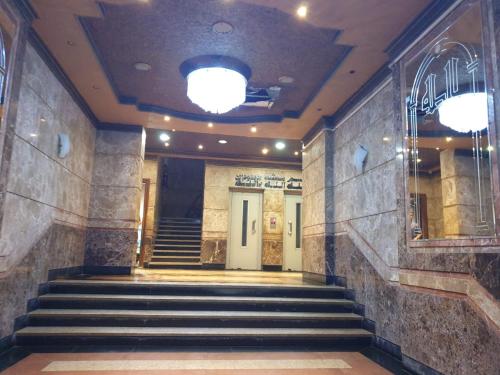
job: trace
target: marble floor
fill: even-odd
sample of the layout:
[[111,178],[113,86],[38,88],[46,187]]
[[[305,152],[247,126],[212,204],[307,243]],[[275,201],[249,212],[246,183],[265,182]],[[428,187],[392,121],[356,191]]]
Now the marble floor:
[[184,270],[180,269],[162,270],[135,268],[132,275],[122,276],[92,276],[87,279],[126,281],[157,281],[180,282],[224,283],[288,285],[308,285],[302,281],[302,273],[298,272],[271,272],[255,271],[223,270]]
[[36,353],[30,355],[13,366],[0,373],[2,375],[40,375],[44,374],[79,375],[116,375],[120,374],[149,375],[163,374],[168,375],[230,375],[236,372],[240,375],[262,375],[266,374],[281,375],[385,375],[390,373],[360,353],[352,352],[229,352],[221,353],[199,352],[170,352],[162,353],[134,352],[118,353]]

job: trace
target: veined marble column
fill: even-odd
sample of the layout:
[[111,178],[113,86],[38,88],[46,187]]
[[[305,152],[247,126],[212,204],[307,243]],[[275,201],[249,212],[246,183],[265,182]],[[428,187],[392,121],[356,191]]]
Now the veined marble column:
[[325,130],[304,148],[303,159],[303,254],[302,260],[303,266],[303,276],[305,280],[329,284],[333,283],[334,269],[334,247],[333,224],[333,160],[331,156],[333,151],[333,135],[331,131]]
[[[478,218],[477,214],[479,207],[478,197],[474,164],[474,160],[472,156],[458,154],[453,148],[440,152],[443,209],[444,227],[444,236],[448,238],[476,235],[480,234],[483,229],[479,227]],[[489,179],[484,179],[483,183],[489,185]],[[491,199],[483,198],[491,204]],[[487,204],[483,209],[488,210]],[[491,219],[491,215],[488,215],[488,219]],[[485,190],[489,192],[489,188]]]
[[105,130],[97,130],[94,168],[86,245],[85,265],[89,272],[122,273],[129,273],[133,262],[137,244],[137,234],[142,184],[142,175],[144,160],[145,132],[141,129],[133,128],[129,131]]

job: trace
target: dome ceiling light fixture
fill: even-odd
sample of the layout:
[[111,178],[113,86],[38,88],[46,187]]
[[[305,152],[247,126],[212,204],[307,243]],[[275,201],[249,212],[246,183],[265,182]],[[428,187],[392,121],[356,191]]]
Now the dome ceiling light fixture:
[[488,126],[488,116],[487,95],[484,91],[477,93],[467,93],[448,98],[443,101],[439,107],[439,120],[441,124],[457,132],[464,133],[481,131]]
[[216,55],[206,55],[187,60],[181,64],[180,68],[181,74],[187,79],[187,95],[190,100],[205,111],[215,114],[223,114],[228,112],[244,103],[246,99],[246,89],[248,81],[251,75],[251,69],[244,63],[237,59],[231,57]]

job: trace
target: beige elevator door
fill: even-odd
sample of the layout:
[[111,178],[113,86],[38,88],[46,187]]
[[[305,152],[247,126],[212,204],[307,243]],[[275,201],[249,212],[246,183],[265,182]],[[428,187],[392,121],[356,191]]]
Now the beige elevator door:
[[261,254],[262,232],[262,193],[236,192],[231,192],[231,212],[230,235],[230,248],[227,268],[232,269],[257,270],[261,270]]
[[283,244],[283,270],[302,271],[302,223],[302,197],[299,195],[291,195],[285,194],[285,213],[283,233],[284,237]]

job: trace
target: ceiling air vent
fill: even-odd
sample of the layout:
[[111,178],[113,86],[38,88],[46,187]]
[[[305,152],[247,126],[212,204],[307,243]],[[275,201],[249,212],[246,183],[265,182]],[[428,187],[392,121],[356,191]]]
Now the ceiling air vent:
[[270,109],[272,107],[279,97],[281,89],[282,88],[277,86],[273,86],[268,88],[259,88],[247,87],[246,96],[246,101],[241,106],[253,107],[266,108]]

